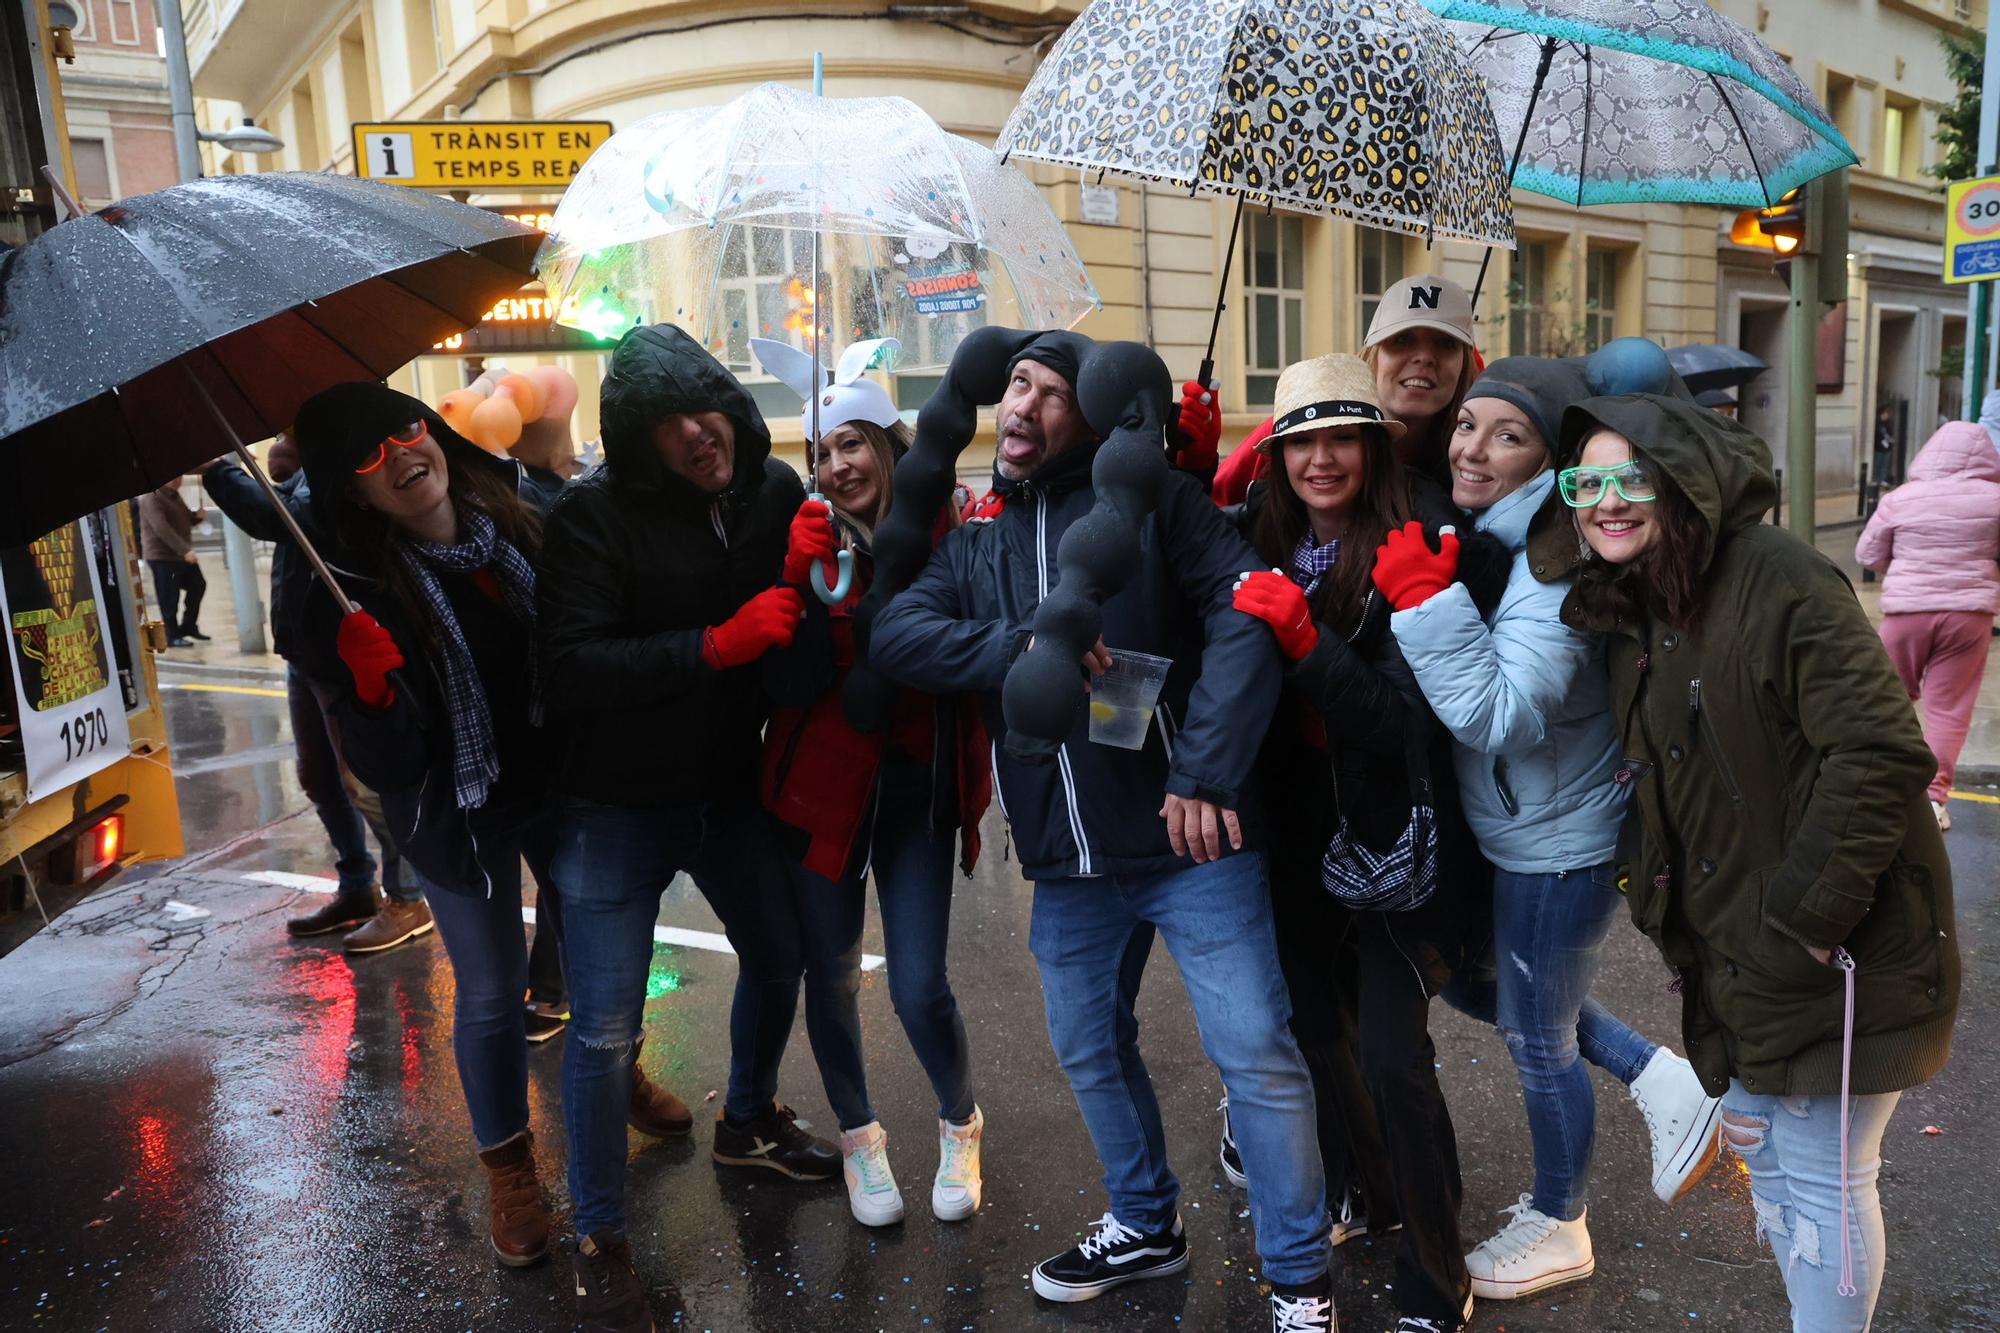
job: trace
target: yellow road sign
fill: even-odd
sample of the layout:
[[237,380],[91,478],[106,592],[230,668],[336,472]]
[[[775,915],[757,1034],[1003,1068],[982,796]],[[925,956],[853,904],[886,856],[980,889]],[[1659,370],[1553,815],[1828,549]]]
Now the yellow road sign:
[[1945,246],[1944,279],[1947,283],[1966,283],[2000,278],[2000,174],[1950,184],[1948,188],[1947,228]]
[[491,121],[424,121],[353,124],[355,174],[370,179],[422,189],[565,189],[591,154],[613,134],[609,122]]

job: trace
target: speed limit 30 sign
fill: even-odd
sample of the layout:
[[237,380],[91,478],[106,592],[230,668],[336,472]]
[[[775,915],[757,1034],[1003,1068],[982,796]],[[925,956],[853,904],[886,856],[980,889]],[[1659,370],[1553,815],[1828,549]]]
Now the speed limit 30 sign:
[[1990,280],[2000,276],[2000,175],[1953,183],[1948,188],[1944,275],[1946,283],[1963,283]]

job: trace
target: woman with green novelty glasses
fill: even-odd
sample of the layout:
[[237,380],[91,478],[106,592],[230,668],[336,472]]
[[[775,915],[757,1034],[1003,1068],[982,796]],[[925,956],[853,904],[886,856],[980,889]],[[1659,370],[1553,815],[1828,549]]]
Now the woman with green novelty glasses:
[[1868,1328],[1883,1280],[1885,1233],[1877,1184],[1884,1130],[1902,1091],[1930,1079],[1946,1062],[1960,985],[1949,866],[1925,793],[1935,767],[1899,678],[1840,570],[1810,545],[1763,521],[1776,495],[1769,449],[1740,425],[1679,399],[1636,395],[1587,399],[1563,417],[1566,510],[1544,510],[1531,531],[1528,560],[1540,580],[1576,579],[1562,610],[1567,625],[1607,635],[1612,710],[1623,754],[1618,768],[1640,819],[1622,849],[1621,882],[1634,917],[1677,975],[1686,1053],[1705,1087],[1723,1100],[1722,1137],[1750,1173],[1757,1232],[1778,1258],[1799,1333],[1857,1333]]

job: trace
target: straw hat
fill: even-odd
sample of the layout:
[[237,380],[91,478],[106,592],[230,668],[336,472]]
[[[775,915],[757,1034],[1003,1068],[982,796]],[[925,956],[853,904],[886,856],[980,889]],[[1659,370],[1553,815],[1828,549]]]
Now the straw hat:
[[1403,423],[1386,416],[1379,402],[1373,372],[1358,355],[1336,353],[1296,363],[1281,372],[1273,406],[1273,429],[1265,444],[1285,435],[1348,423],[1375,425],[1384,429],[1393,442],[1406,432]]

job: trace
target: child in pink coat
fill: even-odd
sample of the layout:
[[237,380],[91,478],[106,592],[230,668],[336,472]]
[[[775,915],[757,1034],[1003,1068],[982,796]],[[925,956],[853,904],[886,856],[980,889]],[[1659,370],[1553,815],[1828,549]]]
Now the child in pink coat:
[[1921,701],[1923,733],[1940,766],[1928,792],[1941,829],[1950,827],[1946,799],[1983,677],[1996,612],[2000,612],[2000,451],[1979,423],[1957,422],[1941,426],[1910,464],[1907,483],[1885,494],[1858,541],[1855,558],[1864,566],[1884,573],[1880,634],[1911,699]]

